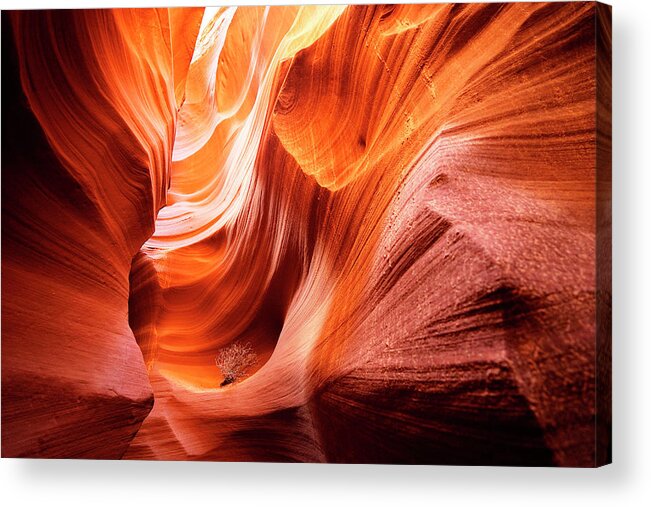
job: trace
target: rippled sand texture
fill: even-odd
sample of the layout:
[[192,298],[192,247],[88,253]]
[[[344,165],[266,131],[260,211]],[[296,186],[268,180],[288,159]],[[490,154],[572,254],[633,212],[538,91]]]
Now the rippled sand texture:
[[[610,299],[609,276],[597,277],[596,246],[597,208],[609,206],[610,64],[597,66],[597,49],[610,46],[610,10],[592,3],[270,7],[3,12],[2,183],[2,443],[4,456],[76,457],[199,460],[562,465],[591,467],[606,460],[608,417],[594,408],[610,386],[596,381],[597,316],[607,334]],[[246,379],[225,387],[213,358],[223,346],[249,341],[259,358]],[[601,213],[600,224],[609,228],[610,215]],[[599,355],[608,354],[608,340],[603,338]],[[600,165],[595,165],[600,127]]]

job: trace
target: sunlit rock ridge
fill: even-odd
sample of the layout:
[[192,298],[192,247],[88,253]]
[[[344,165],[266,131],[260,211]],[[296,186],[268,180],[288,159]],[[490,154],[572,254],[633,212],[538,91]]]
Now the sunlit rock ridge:
[[[2,183],[2,453],[7,456],[196,460],[593,466],[604,459],[595,452],[600,435],[596,378],[598,293],[597,245],[598,130],[610,125],[596,110],[610,95],[598,90],[597,44],[609,44],[609,12],[592,2],[556,3],[245,7],[3,12]],[[250,343],[257,359],[245,378],[225,387],[214,356],[231,343]]]

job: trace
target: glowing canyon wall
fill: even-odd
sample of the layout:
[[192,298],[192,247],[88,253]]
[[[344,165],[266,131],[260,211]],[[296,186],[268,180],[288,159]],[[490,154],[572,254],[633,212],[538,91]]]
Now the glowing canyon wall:
[[[596,466],[609,460],[610,234],[610,9],[594,2],[564,3],[245,7],[4,12],[2,37],[2,451],[4,456],[311,462],[495,464]],[[214,357],[231,343],[250,343],[257,357],[245,378],[225,387]]]

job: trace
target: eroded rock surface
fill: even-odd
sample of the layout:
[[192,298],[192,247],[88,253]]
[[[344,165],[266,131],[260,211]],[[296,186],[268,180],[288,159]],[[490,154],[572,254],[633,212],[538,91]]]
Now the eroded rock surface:
[[[3,133],[3,453],[9,455],[93,456],[156,459],[554,465],[595,466],[596,203],[596,116],[595,45],[597,8],[594,3],[538,4],[263,7],[14,14],[12,18],[23,88],[34,117],[20,104],[5,114],[18,125],[7,157]],[[246,379],[226,387],[213,359],[221,348],[239,340],[252,344],[258,359]]]

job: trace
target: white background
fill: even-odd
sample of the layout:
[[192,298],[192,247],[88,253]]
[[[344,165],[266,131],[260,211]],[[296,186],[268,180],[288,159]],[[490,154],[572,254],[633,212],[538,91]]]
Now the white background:
[[[202,505],[235,507],[241,505],[389,505],[397,507],[415,505],[584,506],[651,506],[650,383],[651,334],[648,327],[651,315],[649,247],[651,187],[649,150],[651,146],[650,110],[651,10],[649,0],[613,0],[613,82],[614,86],[613,119],[613,268],[614,464],[600,469],[530,469],[473,467],[377,466],[144,462],[113,462],[62,460],[26,460],[4,459],[0,461],[0,502],[5,506],[63,506],[84,505],[109,506],[144,505],[191,507]],[[12,1],[0,0],[1,9],[72,7],[195,5],[202,0],[174,0]],[[232,0],[240,4],[260,4],[269,0],[254,1]]]

